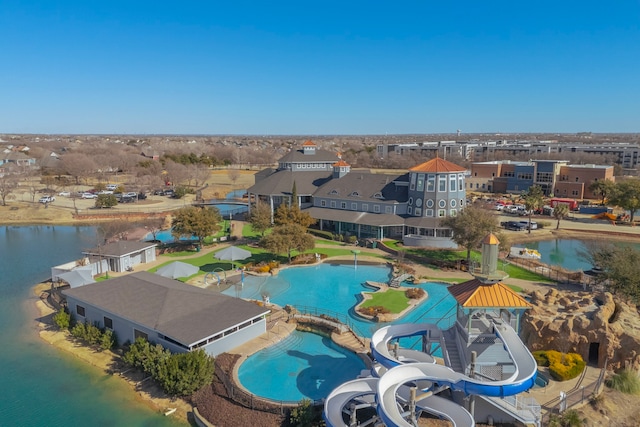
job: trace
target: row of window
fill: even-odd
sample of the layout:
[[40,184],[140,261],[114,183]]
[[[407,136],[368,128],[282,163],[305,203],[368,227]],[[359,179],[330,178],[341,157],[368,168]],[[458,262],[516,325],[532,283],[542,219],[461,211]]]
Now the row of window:
[[291,170],[294,164],[297,169],[327,169],[333,166],[329,163],[280,163],[280,169],[284,169]]
[[[103,319],[103,324],[106,329],[114,330],[113,329],[113,321],[111,318],[104,316]],[[77,315],[82,317],[86,317],[86,312],[85,307],[78,305],[76,305],[76,311]]]
[[[423,212],[422,208],[417,208],[413,209],[412,207],[408,207],[407,211],[409,215],[422,216],[422,212]],[[437,217],[442,218],[447,216],[447,212],[446,209],[437,209]],[[424,209],[424,217],[434,217],[434,209]],[[455,209],[449,209],[449,216],[457,216],[457,210]]]
[[[437,180],[437,192],[456,191],[464,191],[464,174],[451,174],[447,175],[441,174],[438,175],[434,174],[411,174],[410,190],[421,191],[425,191],[425,184],[427,192],[436,192],[436,178]],[[449,182],[449,187],[447,191],[447,182]]]
[[218,340],[222,338],[230,335],[240,330],[250,326],[263,320],[263,317],[259,317],[248,321],[240,325],[226,330],[212,337],[205,340],[199,342],[192,346],[193,349],[201,347],[210,343]]
[[[352,202],[349,209],[355,211],[365,212],[369,212],[369,204],[365,203],[361,204],[361,208],[358,210],[358,203]],[[372,206],[373,210],[371,212],[377,213],[381,213],[381,206],[376,204]],[[384,206],[384,212],[388,214],[393,214],[393,206]],[[340,204],[340,209],[348,210],[348,203],[343,200]],[[328,205],[332,208],[338,208],[338,202],[333,199]],[[320,207],[327,207],[327,200],[320,200]]]
[[[425,208],[433,208],[435,203],[433,199],[427,199],[425,202]],[[447,208],[447,202],[444,198],[438,201],[438,208]],[[415,208],[422,208],[422,198],[417,198],[415,202]],[[450,207],[455,208],[458,203],[456,199],[452,199],[450,202]],[[409,206],[414,206],[414,201],[411,196],[409,199]],[[460,207],[464,207],[464,199],[460,199],[459,204],[460,202]]]

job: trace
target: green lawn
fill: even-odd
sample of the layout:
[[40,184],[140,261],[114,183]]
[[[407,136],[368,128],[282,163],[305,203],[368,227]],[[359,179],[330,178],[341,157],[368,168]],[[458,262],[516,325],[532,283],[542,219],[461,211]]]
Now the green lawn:
[[409,298],[405,296],[404,291],[389,289],[387,291],[381,292],[376,292],[368,293],[373,297],[364,302],[361,307],[381,306],[386,308],[392,313],[397,314],[406,309],[409,305]]

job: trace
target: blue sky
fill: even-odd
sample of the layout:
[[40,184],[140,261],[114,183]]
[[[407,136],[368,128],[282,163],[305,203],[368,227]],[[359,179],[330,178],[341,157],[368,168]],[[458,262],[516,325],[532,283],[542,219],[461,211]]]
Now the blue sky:
[[383,134],[479,132],[640,132],[640,1],[410,1],[199,1],[22,1],[0,1],[0,133],[116,133],[195,134]]

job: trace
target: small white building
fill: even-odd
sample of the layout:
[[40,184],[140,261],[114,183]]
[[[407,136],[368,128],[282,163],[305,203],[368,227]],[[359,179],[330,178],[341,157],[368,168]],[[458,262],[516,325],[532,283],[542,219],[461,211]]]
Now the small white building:
[[[156,254],[155,249],[157,245],[151,242],[129,241],[117,241],[83,252],[83,255],[89,258],[91,263],[101,266],[106,259],[109,271],[122,272],[132,269],[135,265],[139,264],[152,262],[156,260]],[[93,274],[101,274],[105,272],[100,269]]]

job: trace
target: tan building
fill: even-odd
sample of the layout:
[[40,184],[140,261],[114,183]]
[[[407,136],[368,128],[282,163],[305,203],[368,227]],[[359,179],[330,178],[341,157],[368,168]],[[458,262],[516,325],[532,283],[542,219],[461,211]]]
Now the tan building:
[[554,189],[554,195],[557,197],[564,197],[578,199],[597,199],[600,197],[588,190],[591,183],[600,180],[609,180],[615,183],[614,170],[613,166],[588,164],[586,165],[565,165],[561,167]]

